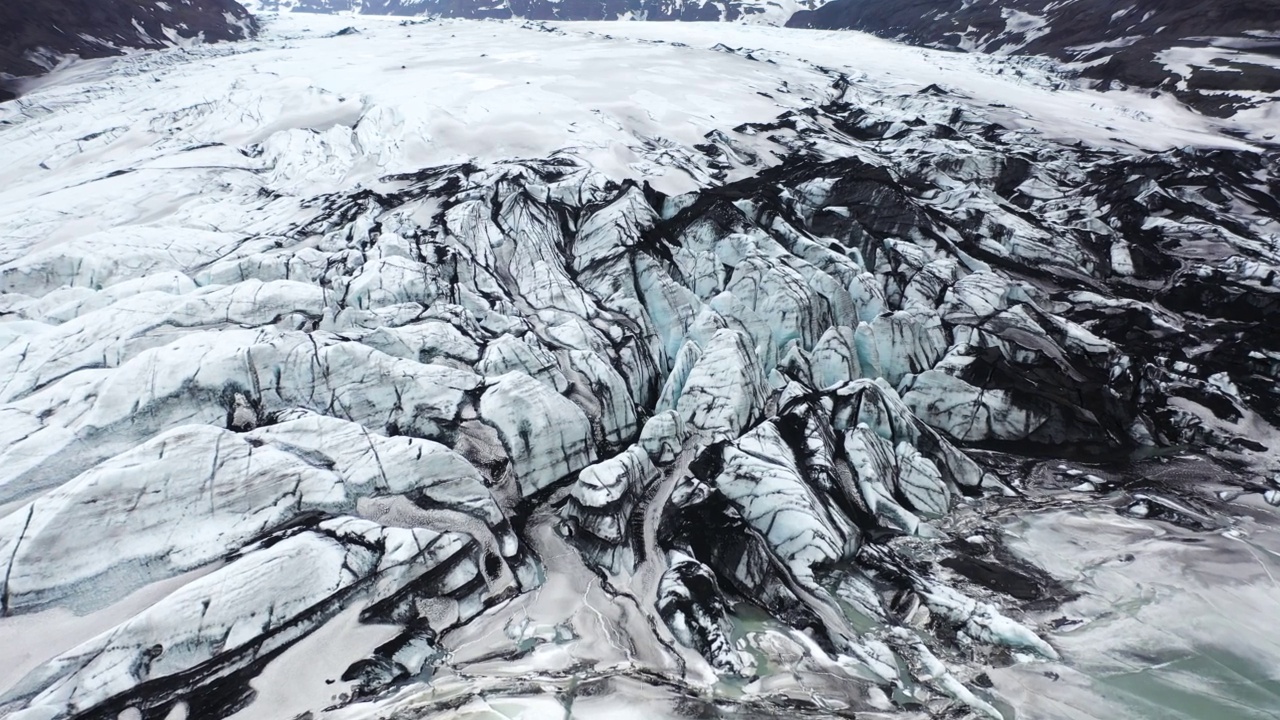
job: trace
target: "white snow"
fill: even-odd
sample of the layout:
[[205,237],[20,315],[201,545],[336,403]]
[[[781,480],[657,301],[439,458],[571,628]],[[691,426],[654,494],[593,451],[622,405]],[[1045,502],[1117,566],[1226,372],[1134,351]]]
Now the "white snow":
[[[1251,65],[1280,71],[1280,58],[1261,52],[1250,52],[1247,48],[1233,49],[1229,38],[1211,38],[1196,38],[1213,43],[1207,47],[1174,46],[1157,54],[1155,59],[1172,72],[1184,77],[1179,87],[1186,88],[1187,80],[1196,69],[1206,69],[1214,72],[1227,73],[1238,73],[1242,71],[1239,65],[1247,66]],[[1269,105],[1274,104],[1274,98],[1268,94],[1257,93],[1260,104]]]
[[1022,40],[1017,43],[1006,44],[1000,47],[998,54],[1008,55],[1025,46],[1034,40],[1047,34],[1051,31],[1048,21],[1044,16],[1040,16],[1017,10],[1002,8],[1001,13],[1006,22],[1006,28],[1001,37],[1017,35],[1022,35]]
[[1136,35],[1134,36],[1127,36],[1108,41],[1104,41],[1074,46],[1070,46],[1065,49],[1071,52],[1079,54],[1092,54],[1099,50],[1128,47],[1143,39],[1143,36]]

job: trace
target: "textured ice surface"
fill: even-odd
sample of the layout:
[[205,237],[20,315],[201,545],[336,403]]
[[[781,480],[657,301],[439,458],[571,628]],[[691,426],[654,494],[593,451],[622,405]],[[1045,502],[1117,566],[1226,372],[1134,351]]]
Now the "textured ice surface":
[[585,2],[577,0],[496,0],[489,2],[466,0],[247,0],[243,4],[254,12],[301,12],[345,15],[356,14],[407,16],[424,15],[439,17],[483,19],[575,20],[730,21],[758,24],[782,25],[798,10],[817,8],[827,0],[730,0],[726,2],[712,2],[708,0],[609,0],[601,2]]
[[[26,719],[201,716],[346,718],[504,715],[677,717],[691,714],[1114,717],[1160,710],[1156,690],[1201,675],[1187,697],[1261,718],[1276,707],[1274,678],[1213,644],[1219,632],[1264,664],[1275,659],[1274,633],[1232,618],[1183,632],[1179,613],[1222,601],[1266,615],[1271,546],[1259,538],[1280,496],[1275,481],[1278,250],[1276,151],[1159,99],[1073,90],[1055,75],[1002,73],[1003,61],[907,48],[860,36],[721,26],[423,21],[284,15],[257,40],[76,64],[0,114],[0,428],[0,643],[15,667],[0,674],[0,711]],[[1230,578],[1199,571],[1198,546],[1234,549]],[[1153,645],[1143,626],[1184,639],[1175,673]]]

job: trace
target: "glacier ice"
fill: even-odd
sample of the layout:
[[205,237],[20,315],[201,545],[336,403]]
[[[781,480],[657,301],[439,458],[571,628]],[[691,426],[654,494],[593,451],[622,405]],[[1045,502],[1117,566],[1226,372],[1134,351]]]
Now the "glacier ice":
[[[1217,531],[1274,503],[1275,336],[1257,315],[1277,308],[1276,153],[1194,125],[1183,149],[1120,147],[1091,131],[1076,145],[1027,131],[1059,103],[1078,102],[1071,123],[1111,122],[1105,97],[1062,94],[996,73],[991,59],[894,54],[970,86],[923,88],[870,61],[862,75],[840,57],[846,41],[818,35],[808,49],[776,31],[353,19],[361,31],[337,35],[336,19],[286,17],[254,43],[133,56],[101,67],[92,88],[56,74],[23,105],[0,104],[0,139],[14,154],[0,185],[0,635],[72,611],[93,631],[24,651],[24,675],[0,690],[0,711],[24,718],[164,716],[195,697],[219,715],[344,717],[366,712],[415,716],[511,701],[560,712],[634,692],[761,712],[910,712],[998,717],[1010,707],[995,668],[1071,662],[1054,610],[1067,604],[1065,584],[1013,557],[1000,523],[1055,507],[1109,508],[1126,521]],[[289,700],[289,712],[255,703],[269,677],[306,660],[322,637],[332,648],[331,696]],[[403,54],[391,69],[353,50],[375,42]],[[1166,476],[1213,477],[1213,500]],[[477,56],[455,88],[442,81],[464,54]],[[1205,465],[1175,474],[1192,448]],[[549,70],[516,69],[527,51]],[[628,67],[661,67],[630,84]],[[360,90],[372,71],[389,85]],[[673,87],[718,87],[686,97]],[[1062,471],[1035,459],[1060,454]],[[1201,193],[1211,180],[1226,202]]]

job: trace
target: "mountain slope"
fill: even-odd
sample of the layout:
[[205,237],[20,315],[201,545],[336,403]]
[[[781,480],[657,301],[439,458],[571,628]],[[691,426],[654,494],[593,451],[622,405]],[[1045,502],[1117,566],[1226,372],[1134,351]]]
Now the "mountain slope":
[[[185,39],[200,37],[207,41],[243,40],[254,32],[255,22],[246,9],[233,0],[41,0],[37,2],[7,2],[0,5],[0,76],[28,76],[43,73],[58,63],[62,56],[75,55],[85,59],[117,55],[130,48],[155,49],[171,46]],[[0,85],[0,100],[6,90]]]
[[1104,88],[1117,84],[1168,90],[1204,112],[1225,116],[1249,106],[1261,96],[1280,92],[1280,0],[1135,0],[1125,3],[1100,0],[909,0],[894,3],[877,0],[837,0],[815,10],[798,12],[787,22],[790,27],[860,30],[925,45],[1010,54],[1044,55],[1077,65],[1081,73]]

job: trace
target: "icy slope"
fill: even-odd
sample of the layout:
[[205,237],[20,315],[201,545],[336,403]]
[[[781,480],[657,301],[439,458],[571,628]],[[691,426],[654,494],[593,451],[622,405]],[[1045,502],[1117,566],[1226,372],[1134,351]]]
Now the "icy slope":
[[969,54],[905,45],[860,32],[807,30],[729,25],[712,30],[689,24],[664,25],[644,23],[574,23],[559,24],[565,31],[592,32],[647,41],[679,42],[708,49],[720,43],[727,48],[778,53],[777,57],[754,55],[784,65],[798,61],[847,75],[858,87],[871,86],[878,90],[904,94],[933,85],[955,93],[1001,124],[1069,143],[1080,140],[1095,146],[1157,150],[1183,146],[1244,148],[1232,138],[1243,136],[1255,141],[1273,142],[1277,136],[1275,93],[1268,94],[1257,108],[1226,118],[1207,117],[1181,104],[1173,94],[1134,91],[1098,92],[1086,89],[1087,81],[1069,79],[1058,65],[1040,58],[1003,57],[977,53]]
[[170,3],[157,0],[42,0],[38,2],[9,2],[0,7],[0,82],[0,100],[7,99],[21,84],[7,81],[9,76],[31,76],[47,71],[70,57],[93,58],[117,55],[131,48],[153,49],[172,46],[198,38],[207,41],[244,39],[254,32],[256,23],[243,6],[231,0],[181,0]]
[[[0,676],[0,710],[13,718],[224,717],[666,717],[709,715],[1024,717],[1142,717],[1152,694],[1112,691],[1099,636],[1157,681],[1174,651],[1206,659],[1207,629],[1178,644],[1141,632],[1145,622],[1212,605],[1213,583],[1190,556],[1191,602],[1165,603],[1158,558],[1183,557],[1151,540],[1126,586],[1087,543],[1062,542],[1053,513],[1079,513],[1080,531],[1199,539],[1253,584],[1274,566],[1275,453],[1280,167],[1263,139],[1157,98],[1090,93],[1031,66],[905,47],[863,36],[722,25],[417,22],[289,14],[274,19],[259,39],[78,63],[0,110],[0,319],[0,642],[11,662]],[[1240,672],[1251,694],[1233,703],[1259,718],[1276,709],[1267,674]],[[1261,663],[1280,658],[1252,625],[1224,623]],[[1263,595],[1233,588],[1220,595],[1262,614],[1275,607]],[[1059,692],[1036,685],[1051,675],[1069,680]]]

